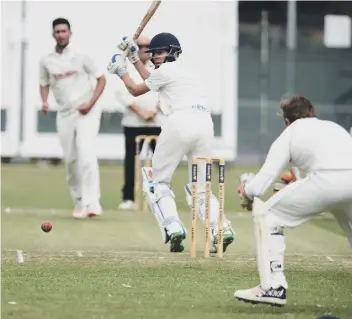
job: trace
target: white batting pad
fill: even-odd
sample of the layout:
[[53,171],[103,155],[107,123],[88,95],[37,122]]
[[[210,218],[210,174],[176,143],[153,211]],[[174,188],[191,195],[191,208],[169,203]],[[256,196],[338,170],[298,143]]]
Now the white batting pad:
[[252,213],[254,224],[254,230],[256,243],[257,253],[257,261],[261,284],[262,288],[266,290],[270,289],[271,285],[271,271],[269,253],[269,242],[270,236],[269,227],[267,221],[267,213],[264,202],[259,198],[255,196],[253,203],[253,208]]
[[149,206],[155,217],[158,222],[162,235],[164,243],[166,243],[170,240],[168,233],[182,232],[186,235],[185,230],[180,220],[176,209],[176,205],[174,200],[175,196],[171,189],[165,184],[159,184],[155,185],[153,181],[152,167],[142,167],[143,187],[143,192]]

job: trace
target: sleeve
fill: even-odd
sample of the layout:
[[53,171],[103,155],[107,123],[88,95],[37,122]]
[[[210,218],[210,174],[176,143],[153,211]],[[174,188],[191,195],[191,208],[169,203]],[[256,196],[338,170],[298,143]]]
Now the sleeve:
[[150,76],[145,80],[145,83],[148,88],[152,91],[159,91],[160,89],[161,88],[166,85],[170,82],[170,78],[169,77],[166,73],[164,69],[164,71],[159,68],[151,72]]
[[94,61],[87,55],[82,55],[83,65],[84,70],[90,75],[97,79],[104,75],[104,73],[99,69]]
[[50,79],[49,74],[45,66],[45,58],[42,58],[40,61],[40,86],[44,87],[50,84]]
[[292,127],[288,126],[282,133],[274,142],[271,147],[269,151],[264,164],[261,169],[245,186],[245,191],[248,197],[251,199],[262,196],[269,188],[274,182],[283,170],[289,165],[290,159],[290,144],[292,133]]

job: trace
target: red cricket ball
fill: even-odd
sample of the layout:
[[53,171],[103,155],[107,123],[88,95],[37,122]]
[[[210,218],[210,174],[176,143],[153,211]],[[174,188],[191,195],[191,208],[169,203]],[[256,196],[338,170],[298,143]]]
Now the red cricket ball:
[[52,228],[52,226],[51,222],[47,221],[46,221],[42,223],[41,228],[44,232],[50,232]]

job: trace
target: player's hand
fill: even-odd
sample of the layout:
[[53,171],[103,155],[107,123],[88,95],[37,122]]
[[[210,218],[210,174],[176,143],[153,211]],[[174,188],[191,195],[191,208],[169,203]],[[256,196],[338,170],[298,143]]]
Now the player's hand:
[[113,55],[107,67],[108,71],[112,74],[117,74],[120,78],[123,74],[127,73],[127,67],[126,62],[121,55],[122,54],[116,54],[114,55]]
[[140,115],[143,119],[143,120],[148,121],[150,121],[154,120],[155,117],[157,112],[153,110],[146,109],[142,109]]
[[281,174],[280,176],[280,180],[274,184],[274,188],[273,191],[275,192],[279,191],[285,187],[289,184],[296,181],[296,180],[300,178],[298,177],[293,168],[291,168],[287,174]]
[[138,54],[138,47],[134,46],[133,45],[130,49],[128,56],[129,61],[133,64],[140,60],[140,58]]
[[121,40],[117,46],[121,51],[125,51],[127,49],[131,49],[132,47],[136,47],[138,51],[138,46],[136,44],[130,37],[124,36]]
[[91,109],[92,109],[93,105],[92,106],[89,102],[85,102],[81,104],[78,107],[78,111],[83,115],[84,115],[88,114]]
[[129,48],[129,42],[132,41],[129,37],[125,36],[121,39],[121,40],[117,46],[118,49],[122,51],[124,51]]
[[45,115],[46,114],[48,113],[49,105],[48,107],[48,102],[43,102],[42,107],[42,111]]
[[138,47],[138,46],[133,40],[126,36],[124,36],[120,42],[117,47],[122,51],[129,50],[128,57],[129,61],[133,64],[140,60],[138,53],[139,48]]

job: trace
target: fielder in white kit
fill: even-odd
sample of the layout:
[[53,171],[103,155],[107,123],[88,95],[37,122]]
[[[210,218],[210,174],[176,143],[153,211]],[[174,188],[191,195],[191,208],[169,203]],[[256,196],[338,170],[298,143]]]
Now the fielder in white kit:
[[[152,169],[143,167],[143,188],[150,207],[158,221],[165,244],[171,241],[170,252],[182,252],[184,248],[182,242],[186,236],[186,231],[180,219],[175,202],[175,196],[170,186],[172,177],[177,167],[186,154],[188,158],[189,174],[189,182],[191,182],[191,165],[193,156],[211,156],[211,145],[214,135],[213,124],[207,100],[197,78],[190,71],[186,70],[176,61],[181,53],[181,46],[177,38],[169,33],[159,33],[151,40],[149,52],[153,53],[151,61],[155,64],[155,70],[149,72],[139,60],[136,44],[130,38],[124,37],[118,46],[122,51],[129,50],[129,58],[145,82],[136,85],[127,72],[126,63],[119,54],[113,56],[108,66],[109,72],[120,76],[130,93],[136,97],[149,91],[157,91],[160,95],[160,109],[167,117],[162,128],[152,161]],[[204,221],[205,168],[205,161],[200,161],[199,166],[198,188],[199,194],[199,218]],[[217,220],[218,216],[218,199],[212,194],[211,203],[211,233],[214,246],[211,251],[215,253],[218,234]],[[224,219],[224,252],[228,245],[234,241],[234,233],[230,226],[230,222]],[[191,205],[191,197],[189,183],[185,187],[187,202]]]
[[[271,146],[265,162],[258,174],[247,173],[241,177],[241,184],[238,190],[245,206],[252,211],[256,233],[257,255],[258,268],[260,277],[260,286],[246,290],[239,290],[234,293],[236,298],[247,302],[280,305],[286,304],[286,294],[288,286],[284,273],[284,262],[285,242],[283,227],[297,227],[322,212],[330,211],[346,234],[352,248],[352,136],[343,128],[334,122],[317,119],[315,108],[309,100],[301,96],[294,96],[280,104],[284,120],[287,127]],[[292,165],[307,172],[306,176],[288,184],[276,193],[265,203],[259,199],[268,189],[279,175],[288,165]]]
[[[101,111],[94,106],[104,90],[106,81],[103,73],[88,56],[76,50],[69,42],[71,35],[71,29],[69,21],[63,18],[53,20],[53,35],[56,41],[56,45],[54,51],[43,57],[40,64],[40,90],[42,101],[42,111],[47,114],[49,89],[51,88],[59,108],[57,114],[56,122],[58,134],[63,151],[69,189],[75,206],[73,213],[74,218],[82,218],[100,215],[102,211],[100,203],[100,183],[98,162],[95,150],[95,139],[98,134],[100,126]],[[96,78],[96,85],[91,81]]]

